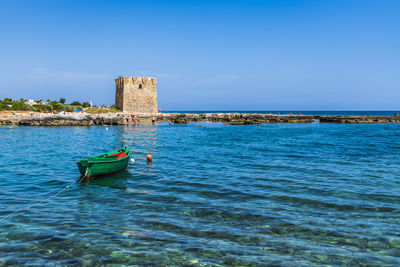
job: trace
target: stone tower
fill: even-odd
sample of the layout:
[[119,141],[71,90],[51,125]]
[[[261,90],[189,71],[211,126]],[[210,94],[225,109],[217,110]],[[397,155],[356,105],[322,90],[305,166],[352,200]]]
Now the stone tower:
[[156,78],[140,77],[121,77],[115,79],[116,85],[116,89],[115,106],[121,110],[125,112],[134,113],[158,113],[157,101]]

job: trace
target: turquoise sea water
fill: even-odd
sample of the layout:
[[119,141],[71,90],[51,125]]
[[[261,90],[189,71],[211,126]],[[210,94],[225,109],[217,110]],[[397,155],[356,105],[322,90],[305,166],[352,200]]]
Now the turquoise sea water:
[[[36,205],[26,210],[21,210],[0,222],[0,265],[101,265],[106,264],[172,266],[276,265],[280,266],[345,265],[400,266],[400,124],[269,124],[242,126],[225,126],[219,123],[196,123],[169,126],[166,122],[154,126],[150,125],[107,127],[102,126],[82,127],[13,127],[0,127],[0,218],[4,217],[21,208]],[[75,183],[80,176],[75,161],[107,150],[122,143],[133,147],[134,164],[125,171],[100,179],[81,184]],[[144,158],[150,152],[154,159],[152,165],[147,165]],[[72,185],[59,195],[55,195],[68,185]]]

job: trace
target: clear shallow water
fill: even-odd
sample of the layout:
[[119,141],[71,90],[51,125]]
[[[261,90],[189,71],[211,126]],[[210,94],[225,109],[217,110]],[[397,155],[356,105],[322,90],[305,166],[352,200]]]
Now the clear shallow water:
[[[359,264],[400,266],[400,142],[400,124],[264,124],[259,126],[227,126],[217,123],[195,123],[171,126],[161,123],[156,126],[144,125],[133,127],[109,127],[108,132],[104,126],[80,127],[16,127],[11,131],[6,127],[0,127],[0,217],[5,216],[18,209],[41,201],[55,194],[72,183],[69,189],[45,203],[20,212],[0,222],[0,265],[18,265],[26,263],[34,265],[91,265],[95,264],[158,265],[267,265],[304,266],[325,264],[354,266]],[[136,163],[126,171],[101,179],[82,184],[74,183],[79,177],[76,161],[87,156],[106,151],[122,142],[131,146]],[[144,162],[147,151],[153,155],[154,163],[149,166]]]

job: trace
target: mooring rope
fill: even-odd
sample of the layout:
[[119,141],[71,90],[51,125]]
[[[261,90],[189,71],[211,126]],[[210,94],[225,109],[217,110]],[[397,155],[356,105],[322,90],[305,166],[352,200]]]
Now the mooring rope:
[[[18,209],[11,213],[1,218],[0,217],[0,222],[8,218],[16,213],[24,210],[28,210],[33,207],[38,206],[39,206],[44,203],[60,194],[71,187],[76,182],[72,182],[72,183],[63,188],[62,190],[42,201],[36,204],[31,205],[27,207],[25,207]],[[86,177],[88,180],[91,174],[88,165],[85,172],[85,175],[78,180],[78,184],[79,183],[85,179]]]
[[77,181],[75,181],[65,187],[60,191],[44,200],[41,201],[41,202],[31,205],[27,207],[25,207],[18,209],[11,213],[5,216],[0,219],[0,222],[8,218],[16,213],[24,210],[28,210],[33,207],[42,205],[44,203],[55,197],[71,187]]
[[78,184],[79,183],[84,180],[84,179],[89,177],[89,173],[90,171],[88,167],[87,166],[85,173],[85,175],[78,180]]

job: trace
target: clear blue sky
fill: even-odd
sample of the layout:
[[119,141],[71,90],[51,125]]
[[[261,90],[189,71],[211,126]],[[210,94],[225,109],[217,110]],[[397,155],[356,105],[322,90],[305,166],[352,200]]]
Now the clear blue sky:
[[159,107],[169,110],[400,110],[400,1],[336,0],[300,1],[206,1],[35,1],[1,0],[0,8],[0,97],[47,99],[67,98],[67,103],[76,100],[91,100],[96,104],[113,104],[115,91],[114,78],[121,76],[150,76],[158,78],[158,95]]

